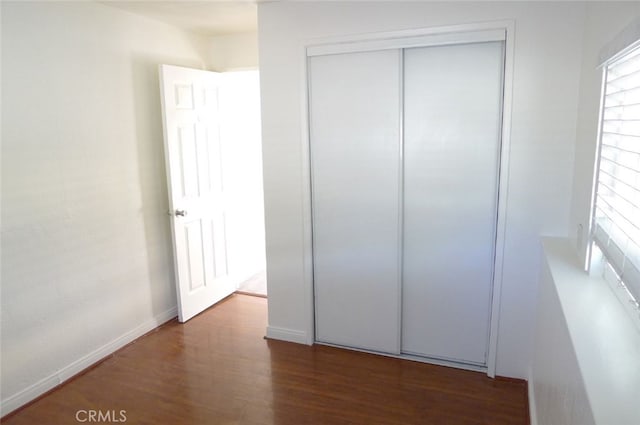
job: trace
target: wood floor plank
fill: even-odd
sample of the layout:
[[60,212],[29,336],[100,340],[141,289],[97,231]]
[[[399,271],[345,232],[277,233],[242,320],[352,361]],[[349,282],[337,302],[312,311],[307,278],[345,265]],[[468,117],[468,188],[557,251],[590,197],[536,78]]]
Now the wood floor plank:
[[77,424],[75,415],[78,410],[98,410],[115,414],[124,409],[127,424],[198,424],[294,425],[305,424],[336,425],[459,424],[528,425],[528,410],[525,383],[490,379],[483,374],[318,345],[311,347],[263,338],[267,314],[266,299],[242,295],[234,295],[185,324],[171,322],[119,351],[99,365],[2,421],[6,425]]

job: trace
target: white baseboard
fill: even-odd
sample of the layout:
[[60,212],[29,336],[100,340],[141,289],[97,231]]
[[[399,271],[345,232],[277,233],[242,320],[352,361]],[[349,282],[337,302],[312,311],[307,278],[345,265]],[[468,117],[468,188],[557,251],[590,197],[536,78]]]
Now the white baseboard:
[[177,316],[177,308],[174,307],[164,312],[159,314],[130,331],[59,370],[22,390],[17,393],[6,398],[1,401],[0,410],[0,417],[4,416],[35,399],[46,392],[52,389],[103,359],[143,335]]
[[529,375],[527,382],[528,388],[528,399],[529,407],[530,421],[530,425],[538,425],[537,416],[536,404],[533,380],[532,372],[530,370]]
[[303,331],[284,328],[269,326],[268,325],[266,333],[267,338],[309,345],[307,338],[307,333]]

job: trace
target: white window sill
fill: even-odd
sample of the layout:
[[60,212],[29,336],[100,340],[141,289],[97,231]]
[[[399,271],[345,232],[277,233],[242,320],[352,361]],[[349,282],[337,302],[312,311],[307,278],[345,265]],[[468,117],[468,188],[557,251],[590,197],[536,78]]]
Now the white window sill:
[[594,418],[597,424],[635,425],[640,424],[640,332],[627,312],[610,287],[602,278],[590,276],[583,270],[574,249],[566,238],[543,238],[542,243],[545,257],[552,276],[578,363]]

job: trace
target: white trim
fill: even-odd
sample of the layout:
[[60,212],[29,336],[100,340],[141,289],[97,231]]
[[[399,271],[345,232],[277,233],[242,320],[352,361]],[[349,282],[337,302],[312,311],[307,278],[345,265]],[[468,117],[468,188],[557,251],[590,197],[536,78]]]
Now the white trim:
[[489,350],[487,358],[487,375],[495,378],[498,350],[499,318],[500,314],[504,261],[504,255],[506,235],[509,186],[511,139],[511,129],[513,92],[515,41],[515,21],[510,21],[503,22],[506,33],[504,56],[505,61],[502,118],[502,135],[500,157],[500,173],[498,197],[498,217],[496,229],[496,238],[491,313],[489,339]]
[[301,148],[302,166],[301,170],[302,182],[302,205],[303,217],[302,222],[303,244],[303,282],[305,297],[308,307],[306,333],[307,338],[304,344],[313,345],[315,338],[315,291],[313,275],[313,213],[312,209],[311,172],[310,133],[309,113],[308,60],[305,46],[303,44],[300,48],[302,54],[300,55],[301,61],[300,67],[301,73],[301,107],[303,113],[301,121],[301,136],[302,144]]
[[395,49],[403,49],[417,47],[437,46],[494,41],[502,41],[506,38],[504,29],[486,29],[484,30],[479,30],[460,32],[460,31],[441,33],[432,33],[410,36],[406,36],[402,35],[393,37],[386,37],[375,39],[354,41],[350,41],[328,44],[311,45],[307,49],[307,55],[310,57],[315,56],[346,53],[362,52]]
[[86,355],[71,363],[50,375],[14,394],[2,400],[0,410],[0,416],[4,416],[30,402],[50,390],[63,383],[97,363],[138,338],[155,329],[161,325],[177,317],[177,306],[157,315],[128,332]]
[[408,39],[433,35],[440,35],[450,33],[462,33],[481,32],[487,30],[503,30],[513,24],[513,20],[498,20],[494,21],[478,22],[472,23],[440,26],[392,31],[358,34],[323,37],[305,40],[304,46],[311,47],[322,45],[341,44],[360,42],[366,42],[387,39]]
[[309,338],[308,337],[307,332],[299,330],[283,328],[279,327],[267,326],[266,338],[296,343],[308,345],[312,345],[313,344],[308,342]]
[[404,182],[405,174],[404,163],[405,141],[404,129],[405,113],[404,103],[405,75],[404,65],[405,61],[405,52],[401,48],[398,55],[399,63],[399,100],[398,108],[399,112],[398,129],[399,138],[398,173],[398,243],[397,266],[398,270],[397,285],[397,321],[399,325],[399,331],[396,338],[396,354],[400,355],[402,351],[403,296],[404,266],[404,230],[405,186]]
[[536,401],[535,396],[533,381],[533,374],[530,368],[527,382],[528,402],[529,405],[530,425],[538,425]]
[[587,244],[584,261],[584,269],[589,273],[592,261],[592,255],[595,230],[595,208],[597,196],[597,184],[599,176],[601,152],[601,144],[603,127],[604,107],[604,96],[606,91],[607,69],[605,66],[602,73],[598,121],[598,125],[596,139],[596,149],[593,167],[591,190],[591,200],[589,214],[589,222]]
[[[515,22],[511,20],[496,21],[416,29],[409,30],[322,38],[303,41],[301,48],[302,106],[301,129],[302,139],[301,154],[303,185],[302,190],[303,200],[303,226],[304,286],[310,311],[308,315],[307,332],[304,340],[296,340],[292,342],[311,344],[315,341],[314,319],[315,313],[313,281],[312,240],[312,224],[310,154],[310,136],[308,92],[308,57],[321,51],[318,46],[338,46],[356,42],[379,41],[385,38],[414,40],[415,37],[456,32],[470,34],[477,34],[487,30],[496,30],[502,34],[501,40],[505,41],[505,56],[502,135],[500,158],[500,173],[495,255],[490,326],[486,368],[480,368],[493,378],[496,374],[499,321],[506,233],[511,131],[515,39]],[[460,364],[447,364],[449,366],[463,367]],[[288,340],[287,338],[274,336],[274,338]]]

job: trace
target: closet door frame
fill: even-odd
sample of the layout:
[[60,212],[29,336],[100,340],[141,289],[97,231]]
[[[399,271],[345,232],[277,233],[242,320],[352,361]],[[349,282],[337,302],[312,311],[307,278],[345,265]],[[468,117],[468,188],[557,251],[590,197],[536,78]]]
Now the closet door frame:
[[[303,284],[307,306],[306,344],[315,343],[315,305],[313,281],[313,218],[311,188],[310,126],[309,81],[308,57],[331,54],[405,48],[449,45],[504,40],[504,79],[499,168],[498,172],[497,217],[495,249],[495,257],[493,268],[492,294],[487,363],[486,367],[469,366],[468,369],[485,371],[489,377],[495,377],[503,269],[506,226],[506,217],[509,175],[509,159],[513,89],[514,43],[515,23],[511,20],[433,27],[390,32],[385,32],[322,38],[304,41],[301,47],[301,78],[303,95],[301,100],[302,122],[301,170],[304,183],[303,190],[303,201],[304,215],[303,224],[304,274],[305,278]],[[425,362],[465,368],[458,364],[417,358]],[[399,355],[400,359],[409,357],[404,355]]]

